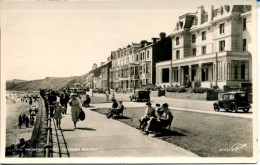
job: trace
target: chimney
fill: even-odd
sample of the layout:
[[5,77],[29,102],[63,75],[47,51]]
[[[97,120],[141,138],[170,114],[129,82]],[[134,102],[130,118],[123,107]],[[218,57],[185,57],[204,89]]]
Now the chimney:
[[100,66],[103,66],[105,63],[106,62],[102,62],[101,61]]
[[208,20],[210,23],[213,19],[214,13],[213,14],[214,10],[214,6],[212,5],[211,4],[210,11],[208,13]]
[[92,71],[93,70],[97,69],[97,64],[95,62],[92,67]]
[[160,40],[164,39],[166,37],[166,33],[164,32],[162,32],[158,35],[160,36]]
[[141,47],[144,47],[146,45],[147,41],[146,40],[142,40],[141,43]]
[[198,9],[198,16],[197,14],[198,20],[198,25],[201,25],[202,23],[202,14],[204,10],[204,7],[203,6],[199,6]]
[[156,37],[152,38],[152,42],[153,44],[156,43],[159,38],[154,38]]

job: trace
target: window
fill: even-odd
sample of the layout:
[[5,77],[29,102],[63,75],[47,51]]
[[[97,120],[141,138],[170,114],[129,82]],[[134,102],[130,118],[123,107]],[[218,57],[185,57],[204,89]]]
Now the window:
[[149,73],[150,68],[150,64],[148,62],[146,65],[146,73]]
[[245,80],[245,64],[242,64],[241,67],[241,80]]
[[243,51],[247,51],[247,46],[246,39],[243,39]]
[[142,74],[142,66],[141,64],[139,73]]
[[195,56],[196,56],[196,48],[193,48],[192,51],[192,55]]
[[138,53],[136,56],[136,61],[138,61]]
[[177,69],[175,70],[174,71],[174,82],[178,82],[178,69]]
[[203,46],[202,49],[202,55],[205,55],[206,53],[206,46]]
[[193,25],[197,25],[198,20],[199,19],[195,18],[193,20]]
[[178,50],[176,50],[176,59],[180,59],[180,51]]
[[192,37],[192,43],[195,43],[196,41],[196,34],[193,34]]
[[162,70],[162,82],[164,83],[168,83],[169,81],[169,68],[165,68],[163,69]]
[[149,51],[147,51],[147,59],[149,59]]
[[248,61],[244,61],[235,60],[231,61],[231,80],[235,81],[236,80],[248,80],[249,76],[249,63]]
[[219,42],[219,47],[220,51],[224,51],[225,49],[225,40],[223,40]]
[[179,45],[179,37],[176,37],[176,45]]
[[246,30],[246,18],[243,18],[243,30]]
[[206,31],[203,31],[202,34],[202,40],[206,40]]
[[201,70],[202,74],[201,77],[202,75],[201,80],[204,81],[208,81],[208,68],[203,69]]
[[221,34],[225,33],[224,32],[224,23],[223,23],[219,25],[220,33]]

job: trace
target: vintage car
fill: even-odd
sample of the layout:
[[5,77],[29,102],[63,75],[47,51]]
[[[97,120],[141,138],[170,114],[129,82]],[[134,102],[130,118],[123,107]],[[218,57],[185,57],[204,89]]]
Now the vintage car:
[[130,101],[134,101],[135,99],[136,102],[143,101],[148,101],[146,102],[150,101],[150,92],[149,91],[141,90],[140,91],[136,91],[133,95],[129,96],[130,100]]
[[227,92],[220,96],[218,100],[213,105],[214,111],[218,112],[221,109],[223,109],[227,111],[236,112],[239,110],[243,110],[244,112],[248,112],[251,107],[248,101],[248,94],[244,91],[233,91],[231,92]]

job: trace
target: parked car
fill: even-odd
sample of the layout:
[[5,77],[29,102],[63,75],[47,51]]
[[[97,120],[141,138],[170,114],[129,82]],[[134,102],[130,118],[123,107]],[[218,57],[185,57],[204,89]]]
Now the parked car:
[[138,102],[141,101],[148,101],[146,102],[150,101],[150,92],[149,91],[141,90],[140,91],[136,91],[133,95],[129,96],[131,102],[132,101],[134,100]]
[[239,110],[243,110],[244,112],[248,112],[251,107],[248,101],[248,94],[244,91],[231,91],[233,92],[228,92],[224,93],[221,97],[219,97],[218,101],[216,101],[213,105],[214,111],[218,112],[221,109],[223,109],[227,111],[236,112]]

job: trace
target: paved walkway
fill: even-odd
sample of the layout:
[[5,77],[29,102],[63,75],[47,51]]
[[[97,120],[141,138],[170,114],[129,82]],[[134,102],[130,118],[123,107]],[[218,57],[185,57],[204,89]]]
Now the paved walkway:
[[[73,122],[71,121],[70,110],[68,108],[68,114],[64,115],[61,124],[64,136],[66,140],[68,149],[71,157],[147,157],[197,157],[197,155],[193,153],[183,149],[177,146],[153,137],[148,136],[141,134],[139,130],[138,130],[113,119],[107,119],[105,116],[93,111],[88,108],[84,108],[84,112],[86,113],[86,119],[77,123],[77,129],[73,131]],[[108,105],[102,104],[95,104],[96,108],[107,106]],[[65,150],[65,147],[60,149]]]

